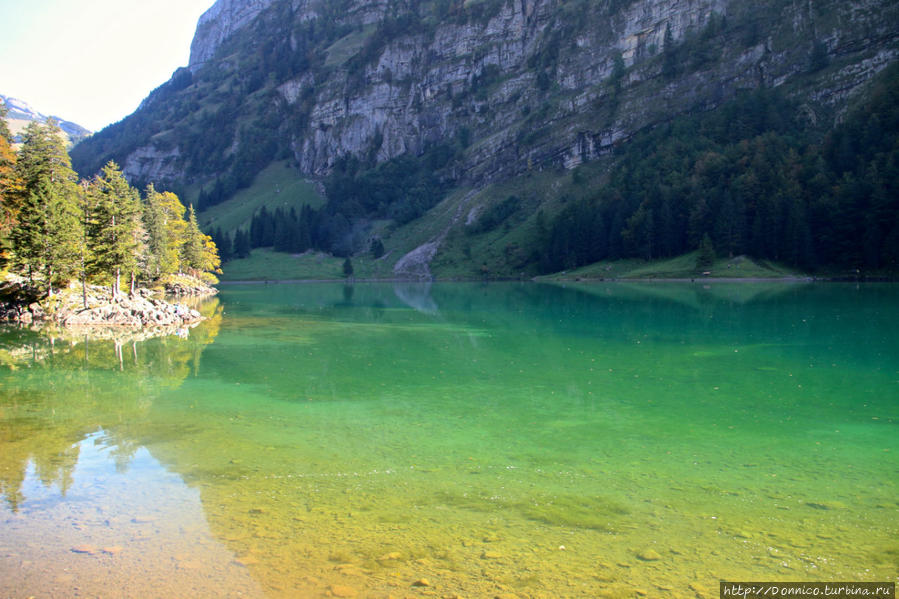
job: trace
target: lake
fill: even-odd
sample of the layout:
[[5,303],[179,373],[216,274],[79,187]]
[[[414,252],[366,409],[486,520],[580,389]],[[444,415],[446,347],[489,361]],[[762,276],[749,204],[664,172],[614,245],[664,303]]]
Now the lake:
[[187,334],[147,340],[56,337],[11,328],[0,334],[0,597],[212,597],[717,597],[719,580],[896,581],[899,575],[899,286],[783,283],[440,284],[230,284],[202,310],[210,318]]

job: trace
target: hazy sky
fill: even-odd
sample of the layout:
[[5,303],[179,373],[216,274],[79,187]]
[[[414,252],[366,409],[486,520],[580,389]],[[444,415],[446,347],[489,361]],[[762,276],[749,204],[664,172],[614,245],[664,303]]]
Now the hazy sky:
[[0,93],[26,101],[38,112],[55,115],[96,131],[130,114],[151,91],[169,79],[175,69],[188,64],[190,44],[199,17],[215,0],[0,0]]

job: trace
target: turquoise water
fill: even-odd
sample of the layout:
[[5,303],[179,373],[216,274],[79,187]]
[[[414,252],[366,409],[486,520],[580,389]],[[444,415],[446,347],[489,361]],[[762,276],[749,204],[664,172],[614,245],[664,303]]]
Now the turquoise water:
[[210,596],[223,587],[238,596],[712,597],[720,580],[896,580],[899,575],[899,286],[720,283],[556,286],[529,284],[265,285],[227,286],[206,312],[212,317],[186,337],[137,341],[55,340],[22,331],[4,335],[0,376],[0,595],[72,596],[72,589],[105,588],[104,596],[168,596],[182,588]]

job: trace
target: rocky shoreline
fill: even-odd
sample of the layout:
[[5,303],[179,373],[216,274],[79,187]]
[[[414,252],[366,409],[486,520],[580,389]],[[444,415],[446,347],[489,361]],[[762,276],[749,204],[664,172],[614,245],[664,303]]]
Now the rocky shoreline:
[[[177,327],[197,324],[205,318],[197,311],[183,304],[167,301],[164,296],[191,297],[200,297],[217,293],[216,289],[199,281],[180,279],[166,284],[161,292],[139,287],[133,294],[113,296],[108,287],[89,285],[84,291],[79,283],[75,283],[51,296],[35,301],[16,299],[0,302],[0,322],[28,325],[47,325],[52,324],[63,327],[114,327],[118,328]],[[4,285],[7,297],[30,297],[21,282],[7,281]]]

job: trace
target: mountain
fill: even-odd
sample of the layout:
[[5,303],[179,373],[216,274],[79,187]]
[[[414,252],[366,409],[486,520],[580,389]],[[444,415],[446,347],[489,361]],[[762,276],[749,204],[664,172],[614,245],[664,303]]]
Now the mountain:
[[[537,213],[550,225],[563,200],[550,184],[544,197],[506,202],[504,190],[529,177],[591,174],[593,165],[609,163],[641,136],[697,115],[711,115],[754,93],[766,110],[790,112],[783,119],[800,125],[810,144],[823,139],[869,92],[871,80],[899,57],[899,5],[888,0],[837,1],[773,0],[751,3],[728,0],[314,0],[219,0],[199,21],[188,68],[178,69],[170,81],[153,91],[134,114],[77,145],[71,156],[81,175],[93,174],[108,158],[118,161],[134,185],[152,182],[182,190],[203,209],[229,199],[272,162],[290,160],[298,176],[323,180],[328,193],[328,218],[315,224],[324,248],[343,254],[361,252],[372,235],[386,238],[427,216],[441,199],[455,197],[453,217],[429,234],[405,235],[404,244],[417,236],[416,254],[395,261],[398,274],[437,263],[457,231],[492,213],[480,233],[488,234],[504,222],[536,226]],[[519,256],[504,261],[503,272],[535,264],[525,249],[508,246],[537,243],[533,240],[484,245],[490,256],[504,251]],[[617,216],[622,233],[639,206]],[[698,241],[684,238],[670,247],[695,248]],[[601,168],[588,181],[591,187],[602,182]],[[383,231],[376,227],[384,220],[394,223]]]
[[0,94],[0,100],[8,108],[7,120],[10,125],[10,130],[16,137],[29,122],[34,121],[45,123],[49,118],[53,118],[68,137],[70,144],[75,144],[92,135],[91,131],[75,123],[56,116],[49,117],[34,110],[27,102]]

